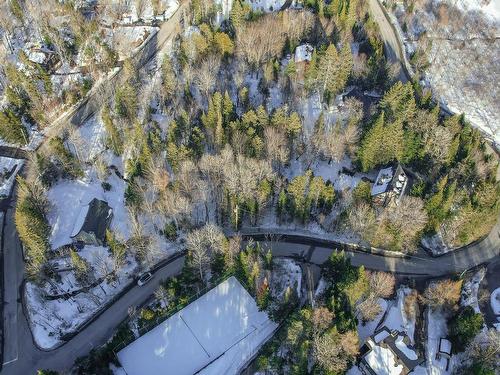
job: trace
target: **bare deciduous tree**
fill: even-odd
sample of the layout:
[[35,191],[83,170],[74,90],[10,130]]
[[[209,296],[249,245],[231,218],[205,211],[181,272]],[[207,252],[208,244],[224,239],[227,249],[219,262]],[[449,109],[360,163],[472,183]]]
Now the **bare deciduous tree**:
[[217,75],[220,67],[220,57],[214,55],[210,55],[210,56],[204,59],[196,73],[195,82],[199,89],[205,96],[208,100],[210,93],[214,86],[216,82]]
[[370,290],[375,296],[383,298],[387,298],[391,297],[394,292],[395,282],[395,278],[393,274],[385,272],[376,271],[376,272],[369,272],[370,286]]
[[365,322],[371,321],[375,319],[381,312],[382,308],[374,296],[370,296],[370,297],[366,299],[360,303],[356,306],[356,310],[359,317]]
[[284,130],[273,127],[266,127],[264,133],[266,144],[266,149],[268,157],[275,166],[277,166],[278,171],[280,170],[282,165],[288,162],[289,156],[289,151],[288,142]]
[[189,251],[190,261],[194,267],[198,270],[200,280],[205,283],[209,281],[206,278],[206,272],[210,265],[212,259],[215,254],[222,252],[224,243],[226,239],[220,228],[212,224],[208,224],[201,228],[193,231],[188,234],[186,244]]
[[428,305],[433,309],[445,308],[451,310],[456,309],[461,295],[462,280],[454,281],[448,279],[431,283],[424,292],[423,296],[421,297],[422,301]]

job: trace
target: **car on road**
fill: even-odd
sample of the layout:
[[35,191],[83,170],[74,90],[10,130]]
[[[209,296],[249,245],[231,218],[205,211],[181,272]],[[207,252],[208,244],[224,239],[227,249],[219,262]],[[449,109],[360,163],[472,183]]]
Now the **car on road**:
[[137,284],[140,286],[142,286],[149,282],[153,277],[154,276],[150,273],[152,272],[146,272],[142,274],[141,274],[138,279]]

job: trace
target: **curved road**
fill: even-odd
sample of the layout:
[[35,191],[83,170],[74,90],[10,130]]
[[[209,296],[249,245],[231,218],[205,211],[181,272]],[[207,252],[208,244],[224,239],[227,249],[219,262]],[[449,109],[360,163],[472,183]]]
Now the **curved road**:
[[[106,310],[93,322],[68,342],[59,348],[48,352],[37,349],[33,342],[27,320],[22,311],[20,300],[21,289],[17,287],[23,280],[23,259],[13,221],[13,208],[7,211],[5,233],[5,251],[10,253],[5,264],[6,299],[5,312],[6,343],[5,361],[2,374],[34,374],[37,369],[46,368],[60,370],[65,370],[71,367],[75,359],[88,353],[92,348],[100,346],[110,338],[120,322],[127,317],[129,306],[139,306],[155,291],[161,280],[179,274],[184,263],[184,255],[163,266],[154,273],[154,280],[142,287],[134,286]],[[498,245],[500,228],[498,224],[488,238],[473,246],[464,248],[437,258],[433,258],[423,252],[404,258],[385,257],[356,250],[327,239],[318,239],[312,234],[285,231],[272,233],[279,241],[269,241],[267,233],[256,231],[242,231],[244,237],[252,237],[261,241],[272,250],[274,256],[288,256],[306,259],[315,264],[322,264],[328,257],[334,248],[344,247],[354,265],[364,265],[366,268],[393,272],[413,278],[434,277],[462,271],[498,258],[500,254],[500,249]]]
[[[4,354],[2,374],[23,375],[35,374],[37,369],[45,368],[59,370],[65,370],[71,367],[75,359],[88,353],[92,348],[100,346],[110,338],[118,325],[127,316],[129,306],[137,306],[146,300],[159,284],[160,280],[177,274],[181,271],[185,257],[180,257],[168,263],[156,271],[154,279],[148,284],[142,287],[134,286],[83,330],[60,348],[48,352],[40,350],[34,345],[28,323],[22,310],[21,297],[21,287],[24,276],[24,262],[13,219],[13,209],[9,209],[6,213],[2,239],[3,243],[5,299],[4,306]],[[320,265],[326,260],[334,247],[345,247],[354,265],[363,265],[367,268],[388,271],[414,278],[434,277],[459,272],[498,259],[500,254],[500,223],[497,223],[487,238],[482,241],[434,259],[422,251],[404,258],[385,257],[356,250],[326,238],[320,238],[310,233],[294,231],[285,231],[272,234],[281,236],[282,241],[269,243],[275,256],[295,256]],[[380,28],[389,60],[396,63],[400,62],[398,55],[399,42],[383,12],[377,0],[369,0],[370,8]],[[161,29],[157,45],[162,46],[166,39],[173,34],[170,26]],[[264,232],[247,230],[244,235],[265,240],[266,236]],[[83,115],[71,114],[81,119],[96,109],[91,105],[84,104]],[[401,67],[399,76],[402,81],[407,81],[406,72]],[[176,18],[180,19],[178,11]]]

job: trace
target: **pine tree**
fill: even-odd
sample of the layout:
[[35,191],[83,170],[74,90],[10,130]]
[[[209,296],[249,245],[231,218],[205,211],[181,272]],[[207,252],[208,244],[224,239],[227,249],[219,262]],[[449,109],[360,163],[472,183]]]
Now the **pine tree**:
[[416,112],[416,104],[413,89],[411,82],[404,84],[398,81],[384,96],[380,102],[379,107],[384,112],[386,121],[389,122],[396,122],[394,121],[406,122],[414,116]]
[[28,134],[26,129],[22,123],[21,118],[15,114],[13,110],[8,108],[0,112],[0,137],[6,141],[10,143],[25,145],[28,143]]
[[83,283],[87,281],[89,276],[88,274],[89,270],[89,266],[88,264],[75,250],[71,249],[69,253],[73,267],[75,270],[75,275],[77,280],[81,283]]
[[306,69],[304,79],[305,83],[305,87],[307,91],[311,91],[313,90],[317,87],[318,75],[318,57],[316,49],[314,49],[311,59]]
[[321,91],[329,97],[336,95],[344,89],[352,69],[352,57],[348,43],[342,48],[340,56],[334,44],[330,44],[329,46],[320,60],[318,73],[321,84]]
[[101,118],[108,136],[110,146],[114,153],[118,156],[122,154],[123,150],[123,142],[120,134],[111,117],[109,107],[108,105],[105,105],[102,110],[101,114]]
[[171,100],[174,96],[177,90],[177,80],[170,57],[166,54],[161,65],[162,71],[162,89],[163,95],[166,100]]
[[223,115],[224,121],[227,125],[231,120],[232,122],[233,116],[234,106],[232,101],[231,98],[226,90],[224,94],[223,103],[222,105],[223,109]]
[[230,20],[232,25],[235,30],[239,29],[242,24],[244,17],[244,11],[242,6],[240,2],[240,0],[234,0],[233,3],[232,8],[230,12]]
[[368,132],[364,138],[361,146],[358,153],[358,158],[360,162],[363,171],[367,171],[371,169],[377,165],[378,156],[379,150],[380,145],[384,142],[384,114],[381,114],[377,119],[372,127]]

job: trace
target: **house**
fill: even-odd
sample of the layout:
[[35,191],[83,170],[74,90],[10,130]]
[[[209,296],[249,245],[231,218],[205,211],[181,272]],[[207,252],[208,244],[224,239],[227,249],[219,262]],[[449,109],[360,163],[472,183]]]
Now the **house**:
[[446,371],[448,371],[450,361],[451,357],[451,352],[452,344],[448,339],[444,338],[440,338],[439,343],[439,348],[437,353],[436,354],[436,360],[439,360],[443,358],[447,360],[446,367]]
[[361,350],[362,356],[359,366],[364,375],[402,375],[411,374],[416,367],[424,362],[424,359],[419,357],[415,350],[410,345],[410,339],[404,332],[400,332],[396,330],[390,331],[386,326],[382,328],[369,337]]
[[395,166],[391,166],[381,169],[379,172],[375,182],[372,187],[371,194],[374,204],[385,207],[399,204],[400,199],[406,194],[408,186],[408,177],[399,163]]
[[278,327],[277,323],[273,322],[265,311],[260,311],[255,301],[235,277],[231,277],[218,285],[118,352],[117,357],[127,375],[160,374],[189,375],[194,374],[206,375],[239,374],[254,357],[260,348],[274,333]]
[[94,198],[89,204],[81,208],[80,213],[75,223],[71,237],[76,242],[81,242],[85,244],[98,246],[104,244],[106,232],[111,222],[112,216],[112,209],[108,206],[107,202]]
[[311,61],[314,50],[314,48],[309,44],[303,44],[296,47],[294,56],[294,60],[296,64],[304,62],[308,62]]

